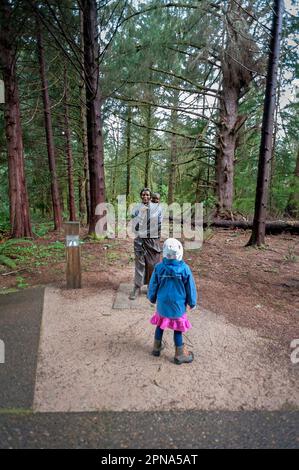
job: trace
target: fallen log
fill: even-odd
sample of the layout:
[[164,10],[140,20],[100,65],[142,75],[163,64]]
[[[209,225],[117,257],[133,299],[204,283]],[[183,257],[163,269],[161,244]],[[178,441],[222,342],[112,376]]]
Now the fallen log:
[[[283,232],[288,232],[294,234],[299,235],[299,221],[284,221],[278,220],[276,221],[270,221],[266,222],[266,234],[279,234]],[[209,227],[221,228],[234,229],[239,229],[248,230],[252,229],[252,222],[246,221],[235,221],[219,219],[214,219],[210,222],[204,221],[203,226],[204,228]]]
[[[266,221],[266,234],[279,234],[283,232],[288,232],[292,234],[299,235],[299,221],[295,220],[283,221],[284,220]],[[203,224],[203,228],[211,227],[229,229],[235,229],[252,230],[252,221],[240,220],[213,219],[208,221],[204,219]],[[174,217],[169,216],[169,224],[175,223],[183,225],[183,217],[179,218],[178,217],[172,218]],[[191,218],[191,225],[194,230],[194,220],[195,219]],[[164,219],[162,224],[166,224],[166,219]]]

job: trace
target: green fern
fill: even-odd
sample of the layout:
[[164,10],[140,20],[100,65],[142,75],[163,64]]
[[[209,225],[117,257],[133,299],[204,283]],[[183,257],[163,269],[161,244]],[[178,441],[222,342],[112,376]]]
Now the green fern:
[[10,258],[4,255],[0,254],[0,264],[5,265],[11,268],[16,268],[16,263]]
[[14,254],[13,251],[14,248],[18,248],[18,246],[14,246],[14,245],[18,245],[22,243],[27,243],[32,244],[32,241],[24,238],[22,239],[10,239],[0,244],[0,264],[7,266],[11,268],[16,268],[16,264],[11,258],[12,254]]
[[16,244],[26,243],[33,244],[32,240],[24,238],[16,239],[11,238],[11,239],[6,240],[3,244],[0,245],[0,251],[3,246],[17,245]]

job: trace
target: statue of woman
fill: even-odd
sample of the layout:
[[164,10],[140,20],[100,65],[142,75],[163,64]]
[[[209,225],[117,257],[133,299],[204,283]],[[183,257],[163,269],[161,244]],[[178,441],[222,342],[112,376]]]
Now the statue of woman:
[[134,301],[140,293],[141,287],[144,284],[148,285],[150,280],[151,275],[156,264],[160,262],[160,256],[161,250],[160,243],[162,216],[161,208],[156,195],[153,203],[151,200],[152,194],[149,188],[143,188],[140,192],[141,202],[135,206],[132,212],[134,232],[136,236],[134,240],[135,268],[135,273],[134,286],[129,298]]

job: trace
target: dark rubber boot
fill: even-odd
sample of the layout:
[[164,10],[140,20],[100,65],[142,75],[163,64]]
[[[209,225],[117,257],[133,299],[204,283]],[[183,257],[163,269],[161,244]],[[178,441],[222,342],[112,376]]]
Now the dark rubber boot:
[[194,357],[193,352],[188,351],[185,346],[185,345],[180,346],[182,347],[176,347],[175,349],[175,353],[174,362],[179,365],[185,363],[190,363],[193,361]]
[[140,294],[140,287],[139,287],[135,285],[132,291],[129,296],[129,299],[132,300],[136,300],[137,296],[141,295]]
[[152,355],[157,356],[157,357],[160,356],[160,353],[163,348],[164,350],[164,344],[163,346],[162,341],[158,340],[155,339],[154,342],[154,346],[152,351]]

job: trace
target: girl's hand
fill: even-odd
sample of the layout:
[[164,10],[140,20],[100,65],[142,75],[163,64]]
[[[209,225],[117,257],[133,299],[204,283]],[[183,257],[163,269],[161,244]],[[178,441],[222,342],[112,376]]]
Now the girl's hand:
[[197,308],[196,304],[194,307],[190,307],[189,305],[189,311],[192,311],[196,309]]

